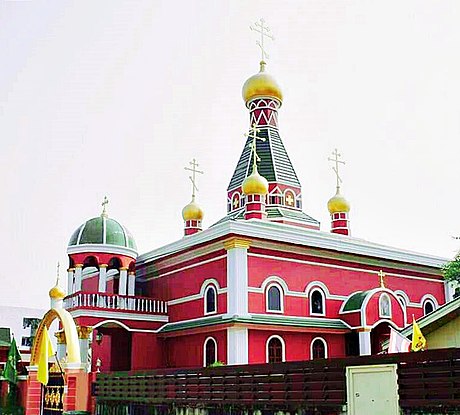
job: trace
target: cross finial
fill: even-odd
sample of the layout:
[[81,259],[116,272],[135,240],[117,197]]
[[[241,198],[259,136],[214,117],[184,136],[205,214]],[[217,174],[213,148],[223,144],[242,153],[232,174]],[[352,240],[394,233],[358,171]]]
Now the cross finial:
[[60,275],[60,263],[58,260],[57,265],[57,276],[56,285],[59,285]]
[[258,171],[257,170],[257,162],[261,160],[257,153],[256,142],[257,138],[258,139],[262,141],[266,141],[264,137],[258,137],[257,134],[260,130],[257,125],[257,124],[254,123],[250,129],[250,130],[249,134],[245,134],[246,137],[252,138],[251,149],[251,153],[253,157],[253,173]]
[[342,181],[339,174],[339,164],[341,164],[345,165],[344,161],[339,159],[341,156],[337,149],[334,149],[333,153],[332,151],[333,158],[328,157],[328,160],[334,162],[336,166],[332,167],[332,168],[336,175],[336,184],[337,190],[338,192],[340,188],[340,184]]
[[257,39],[256,44],[260,47],[261,51],[261,59],[263,62],[265,58],[269,59],[269,56],[264,47],[264,38],[266,37],[272,40],[275,40],[274,36],[269,32],[271,32],[269,27],[265,25],[265,21],[262,17],[259,21],[255,22],[254,25],[251,25],[250,28],[252,31],[257,31],[260,35],[260,41],[258,40]]
[[195,158],[193,158],[191,162],[188,163],[193,167],[184,167],[184,169],[192,172],[192,176],[188,176],[192,184],[192,200],[195,200],[195,192],[199,190],[198,189],[196,185],[196,173],[202,174],[205,172],[196,169],[200,165],[197,163]]
[[384,278],[386,275],[381,269],[378,274],[380,282],[380,287],[382,288],[386,288],[384,282]]
[[101,216],[104,217],[108,217],[107,211],[106,208],[107,204],[108,206],[109,201],[107,197],[108,196],[104,196],[104,197],[103,201],[101,205],[102,205],[103,209]]

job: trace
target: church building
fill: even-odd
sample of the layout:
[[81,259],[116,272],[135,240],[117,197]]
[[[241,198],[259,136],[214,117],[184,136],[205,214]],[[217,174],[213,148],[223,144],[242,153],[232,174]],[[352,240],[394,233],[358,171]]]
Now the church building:
[[[333,154],[338,184],[327,205],[330,215],[330,231],[321,230],[319,222],[302,210],[302,186],[284,146],[278,121],[283,101],[282,89],[268,71],[266,62],[262,59],[259,71],[243,84],[243,98],[250,117],[247,139],[228,185],[225,217],[203,230],[203,209],[199,206],[194,189],[191,202],[183,208],[184,234],[173,243],[139,254],[133,237],[124,225],[109,216],[105,200],[102,214],[83,223],[72,235],[67,249],[69,260],[66,295],[57,287],[50,295],[68,311],[79,327],[80,349],[89,356],[92,371],[110,371],[201,366],[264,363],[380,353],[382,342],[389,337],[390,328],[403,329],[415,319],[432,312],[452,298],[451,289],[444,281],[440,270],[446,259],[385,246],[354,237],[351,231],[350,204],[340,191],[339,167],[343,163],[337,150]],[[194,159],[190,168],[194,185],[198,166]],[[57,336],[61,346],[66,342],[65,336]]]

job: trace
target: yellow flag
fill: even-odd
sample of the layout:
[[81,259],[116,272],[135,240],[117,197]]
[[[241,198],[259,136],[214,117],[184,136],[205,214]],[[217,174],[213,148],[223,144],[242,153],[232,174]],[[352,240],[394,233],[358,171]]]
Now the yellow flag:
[[411,347],[412,351],[418,351],[425,348],[426,346],[426,340],[421,331],[417,323],[416,322],[414,316],[413,318],[413,330],[412,341],[412,345]]
[[53,348],[50,340],[47,328],[45,326],[42,333],[40,340],[39,347],[38,368],[37,377],[38,381],[42,383],[43,385],[47,385],[49,376],[48,373],[48,361],[49,357],[53,356],[54,354]]

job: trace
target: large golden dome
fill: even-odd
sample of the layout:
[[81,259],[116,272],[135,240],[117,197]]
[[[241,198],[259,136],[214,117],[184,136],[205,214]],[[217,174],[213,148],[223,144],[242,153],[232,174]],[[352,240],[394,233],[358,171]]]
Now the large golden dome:
[[242,185],[242,189],[244,194],[248,195],[249,194],[260,194],[264,195],[268,193],[269,185],[267,180],[257,172],[257,169],[255,169],[252,174],[245,179]]
[[282,92],[279,86],[274,78],[265,72],[265,67],[266,63],[262,60],[260,63],[260,72],[252,76],[244,83],[242,93],[245,103],[256,97],[273,97],[282,102],[283,97]]
[[194,199],[192,199],[192,201],[182,209],[182,214],[184,221],[191,220],[202,220],[202,219],[204,215],[203,211],[200,206],[196,203]]
[[329,200],[327,206],[330,213],[330,214],[346,212],[347,214],[350,210],[350,204],[340,193],[338,188],[337,191],[335,195]]

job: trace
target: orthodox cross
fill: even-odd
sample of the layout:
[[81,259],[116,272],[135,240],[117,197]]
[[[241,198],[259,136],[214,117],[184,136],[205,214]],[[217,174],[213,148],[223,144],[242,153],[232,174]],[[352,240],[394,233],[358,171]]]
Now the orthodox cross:
[[336,148],[333,153],[332,151],[333,158],[328,157],[328,160],[334,162],[336,166],[332,168],[336,175],[336,184],[338,190],[340,188],[340,184],[342,181],[339,174],[339,164],[341,164],[345,165],[345,162],[338,159],[342,156],[341,155]]
[[258,139],[262,141],[266,141],[264,137],[258,137],[257,134],[260,130],[255,123],[254,123],[251,128],[249,134],[245,134],[246,137],[251,138],[252,138],[252,142],[250,146],[251,148],[251,153],[253,156],[253,172],[257,171],[257,162],[261,160],[257,153],[256,143],[257,138]]
[[384,282],[384,278],[386,275],[381,269],[378,274],[380,281],[380,287],[382,288],[386,288]]
[[184,167],[184,169],[192,172],[192,176],[188,176],[192,184],[192,200],[196,199],[195,198],[195,191],[199,191],[196,185],[196,173],[202,174],[205,172],[196,169],[200,165],[197,163],[195,158],[193,158],[193,159],[189,164],[193,167]]
[[259,33],[261,37],[259,42],[257,39],[256,43],[260,48],[261,50],[261,54],[262,60],[263,62],[266,57],[268,60],[269,56],[268,54],[265,50],[264,45],[264,37],[266,37],[272,40],[274,40],[274,36],[270,33],[270,29],[269,27],[265,25],[265,20],[262,18],[252,26],[251,24],[250,29]]
[[58,260],[57,265],[57,285],[59,284],[60,274],[60,264]]
[[103,216],[107,217],[107,214],[106,207],[109,202],[107,196],[104,196],[104,198],[102,204],[101,204],[103,208],[102,216]]

